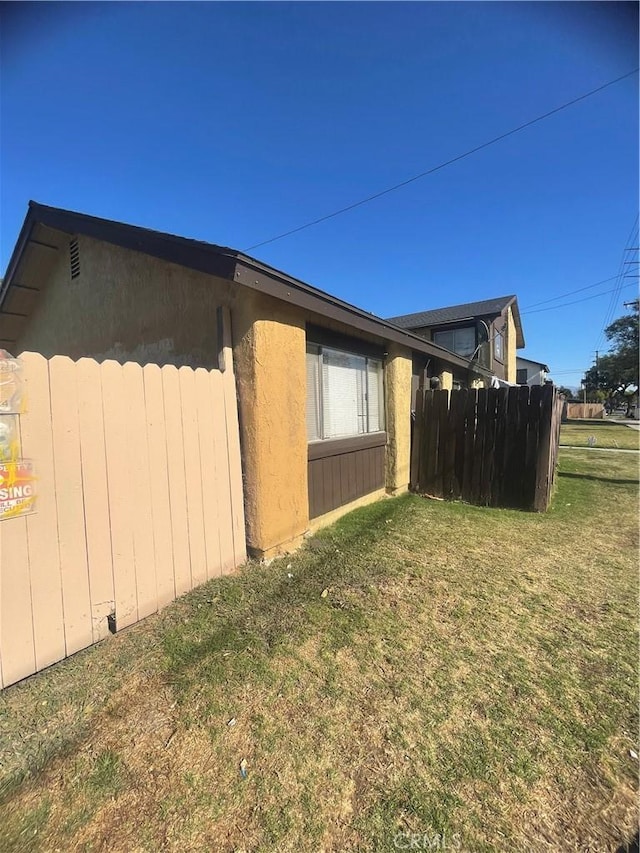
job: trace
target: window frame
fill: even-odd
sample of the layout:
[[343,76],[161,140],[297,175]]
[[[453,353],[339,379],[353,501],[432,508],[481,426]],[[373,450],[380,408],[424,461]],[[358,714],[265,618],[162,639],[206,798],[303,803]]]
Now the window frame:
[[[354,348],[347,349],[332,343],[321,343],[313,339],[308,338],[306,344],[305,361],[308,366],[308,356],[317,356],[317,366],[315,374],[318,383],[317,390],[316,431],[320,434],[315,438],[310,438],[307,420],[307,445],[318,445],[329,442],[343,442],[347,440],[360,440],[365,441],[371,436],[384,434],[386,430],[386,410],[384,368],[384,356],[367,352],[358,351]],[[331,352],[341,356],[354,357],[364,360],[364,367],[363,371],[365,383],[363,395],[364,411],[362,415],[356,414],[356,419],[363,418],[365,428],[363,432],[347,433],[335,436],[325,437],[325,398],[323,386],[323,356],[325,352]],[[369,429],[371,415],[369,408],[369,388],[370,376],[369,365],[371,361],[379,365],[378,414],[378,428],[373,430]],[[306,392],[306,401],[308,405],[310,388],[307,381]]]
[[494,334],[493,347],[493,355],[496,360],[504,364],[504,357],[505,337],[503,331],[495,330]]
[[[434,329],[432,332],[432,341],[437,345],[442,347],[448,351],[465,358],[471,359],[478,347],[478,333],[476,325],[470,325],[460,326],[447,329]],[[469,331],[473,332],[473,348],[470,354],[467,354],[455,349],[455,341],[456,333]],[[453,334],[453,348],[446,347],[436,339],[440,335],[448,335]]]

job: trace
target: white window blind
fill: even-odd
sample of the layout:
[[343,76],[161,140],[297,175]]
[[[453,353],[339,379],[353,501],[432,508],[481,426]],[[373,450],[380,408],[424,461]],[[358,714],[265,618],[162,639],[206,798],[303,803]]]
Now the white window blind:
[[321,426],[321,409],[319,363],[319,347],[310,344],[307,348],[306,361],[306,380],[307,384],[306,407],[306,424],[308,441],[316,440],[322,437]]
[[384,430],[384,398],[382,361],[344,352],[310,343],[307,347],[306,375],[307,383],[306,420],[308,441],[312,441],[357,435]]
[[380,431],[384,422],[383,401],[382,366],[381,362],[373,359],[367,359],[367,398],[368,420],[368,432]]
[[364,358],[323,348],[322,363],[323,438],[362,434],[366,431],[364,398],[365,388],[364,375],[367,363]]

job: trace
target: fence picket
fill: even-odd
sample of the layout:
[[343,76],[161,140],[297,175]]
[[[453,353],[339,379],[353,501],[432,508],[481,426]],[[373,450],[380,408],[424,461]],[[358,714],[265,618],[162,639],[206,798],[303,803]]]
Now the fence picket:
[[481,505],[517,507],[530,510],[547,508],[555,480],[562,404],[552,386],[452,391],[418,391],[411,457],[411,489],[449,499],[458,498]]
[[58,531],[65,632],[65,647],[67,656],[91,644],[93,639],[84,511],[84,498],[81,465],[80,435],[75,364],[66,356],[54,356],[49,365],[53,443],[54,447],[55,475]]
[[167,441],[162,374],[160,366],[153,364],[146,364],[143,369],[144,392],[149,461],[149,476],[151,495],[151,514],[153,529],[155,575],[157,594],[157,607],[162,608],[176,597],[176,591],[174,571],[174,556],[169,489],[169,483],[167,453]]
[[115,608],[111,534],[109,519],[109,504],[100,365],[92,359],[82,358],[76,365],[78,396],[78,417],[79,421],[87,553],[93,641],[97,642],[109,634],[108,618]]
[[[56,499],[48,363],[43,356],[28,352],[23,357],[28,413],[28,417],[21,417],[22,455],[35,463],[36,493],[35,513],[26,516],[29,557],[35,655],[35,665],[39,670],[65,657],[65,650],[62,593],[60,578],[60,562],[58,546],[58,525]],[[0,572],[12,571],[4,562],[0,562]],[[0,536],[5,524],[0,523]]]
[[35,514],[0,519],[0,687],[6,686],[141,619],[209,577],[233,570],[246,559],[240,445],[231,349],[226,334],[224,371],[103,362],[85,358],[76,363],[60,355],[49,360],[28,352],[21,356],[29,404],[17,420],[22,441],[21,457],[33,461],[36,480]]
[[129,440],[128,411],[126,407],[123,372],[120,364],[109,360],[101,364],[101,377],[108,490],[115,606],[115,628],[121,629],[138,621],[138,611],[136,569],[134,554],[133,527],[135,523],[135,507],[129,486],[130,474],[127,448]]

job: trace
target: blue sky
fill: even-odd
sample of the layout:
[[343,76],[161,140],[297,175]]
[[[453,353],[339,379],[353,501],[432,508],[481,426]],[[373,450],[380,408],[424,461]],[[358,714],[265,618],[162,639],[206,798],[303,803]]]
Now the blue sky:
[[[637,5],[621,3],[449,3],[6,3],[1,5],[0,163],[1,266],[4,271],[30,199],[244,249],[424,171],[629,71],[638,66]],[[522,354],[550,363],[557,382],[576,386],[603,341],[601,328],[636,292],[633,279],[623,279],[627,289],[550,311],[526,312],[530,306],[618,274],[627,242],[638,210],[638,79],[637,74],[500,143],[356,210],[249,252],[264,261],[382,317],[512,293],[518,296],[527,344]],[[538,307],[547,308],[612,289],[614,281]]]

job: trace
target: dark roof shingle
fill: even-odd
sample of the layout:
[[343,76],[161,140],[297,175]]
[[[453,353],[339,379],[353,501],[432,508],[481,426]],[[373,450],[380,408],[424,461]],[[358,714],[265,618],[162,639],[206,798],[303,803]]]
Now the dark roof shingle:
[[443,324],[485,315],[501,313],[506,307],[516,299],[515,295],[509,295],[481,301],[472,302],[404,315],[387,318],[389,322],[406,329],[413,329]]

